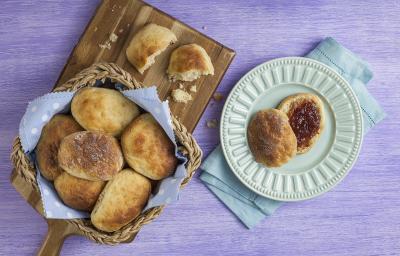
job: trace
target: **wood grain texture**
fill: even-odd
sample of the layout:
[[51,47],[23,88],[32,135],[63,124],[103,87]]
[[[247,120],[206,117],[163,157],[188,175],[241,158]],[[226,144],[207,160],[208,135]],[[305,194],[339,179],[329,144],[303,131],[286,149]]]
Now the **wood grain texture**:
[[[226,96],[238,79],[254,66],[272,58],[287,56],[302,56],[311,49],[325,36],[332,36],[368,61],[374,72],[374,78],[368,85],[370,91],[378,100],[388,114],[387,118],[365,137],[359,160],[345,180],[332,191],[320,197],[306,202],[287,204],[253,230],[247,230],[195,177],[181,195],[181,201],[167,208],[157,220],[143,228],[134,243],[112,246],[98,245],[81,237],[70,237],[66,241],[60,255],[285,255],[400,255],[400,198],[398,194],[400,187],[400,149],[398,145],[400,121],[400,90],[398,84],[400,80],[400,2],[396,0],[380,1],[311,1],[261,1],[257,0],[239,1],[151,0],[151,4],[236,50],[237,55],[218,90]],[[28,205],[9,183],[11,166],[9,156],[12,140],[17,133],[18,125],[28,101],[47,92],[56,81],[69,55],[100,1],[54,1],[2,0],[0,11],[0,71],[2,82],[0,89],[0,229],[0,255],[31,255],[38,250],[47,229],[45,221]],[[219,143],[218,130],[206,128],[206,120],[220,117],[223,102],[211,101],[196,129],[194,134],[206,155]]]
[[[181,83],[188,92],[191,85],[196,85],[197,93],[192,93],[193,99],[185,104],[169,101],[171,111],[185,126],[189,131],[193,131],[203,112],[235,55],[234,51],[195,30],[165,13],[139,0],[104,0],[98,7],[95,14],[86,28],[78,43],[71,54],[56,84],[61,85],[83,69],[88,67],[97,62],[111,62],[117,64],[146,86],[156,85],[161,99],[167,99],[173,89],[177,89]],[[156,58],[156,62],[141,75],[127,60],[125,52],[132,38],[147,23],[155,23],[168,28],[177,36],[178,40],[175,44],[169,47]],[[171,52],[178,47],[190,43],[197,43],[205,49],[210,57],[215,70],[214,75],[210,76],[204,76],[192,82],[170,82],[166,74]],[[111,44],[109,38],[111,34],[117,35],[117,41]],[[110,43],[110,49],[100,48],[100,44]]]

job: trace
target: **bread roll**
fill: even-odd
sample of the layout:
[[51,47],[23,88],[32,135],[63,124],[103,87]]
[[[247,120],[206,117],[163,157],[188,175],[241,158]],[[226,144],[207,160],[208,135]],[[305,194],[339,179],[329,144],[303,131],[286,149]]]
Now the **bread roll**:
[[281,102],[278,108],[284,112],[288,116],[290,124],[297,138],[297,153],[300,154],[304,153],[310,150],[319,137],[323,130],[325,118],[323,108],[323,104],[319,97],[315,95],[307,93],[301,93],[299,94],[293,95],[286,98]]
[[170,59],[169,66],[167,71],[168,75],[171,80],[192,81],[198,78],[202,75],[214,75],[214,68],[210,58],[205,49],[200,46],[196,44],[187,44],[179,47],[172,52]]
[[71,105],[71,110],[72,114],[79,124],[87,130],[92,131],[98,131],[106,133],[113,136],[119,137],[122,131],[135,117],[139,115],[139,108],[130,100],[117,90],[93,87],[86,87],[78,91],[73,98]]
[[59,166],[57,157],[58,153],[58,149],[62,139],[66,136],[75,132],[83,130],[83,129],[72,117],[67,115],[57,114],[44,126],[39,140],[36,149],[36,158],[40,172],[47,180],[53,181],[57,176],[61,174],[62,170]]
[[141,212],[147,202],[151,192],[151,185],[148,179],[130,169],[124,169],[118,173],[114,179],[108,182],[101,194],[91,214],[91,220],[93,225],[97,228],[103,231],[110,232],[116,231],[136,218]]
[[249,146],[254,156],[256,161],[265,165],[268,167],[278,167],[288,162],[296,153],[297,144],[295,135],[290,126],[287,116],[282,111],[274,109],[267,109],[258,112],[255,114],[249,124],[247,132]]
[[148,24],[141,29],[135,34],[130,43],[126,51],[126,55],[128,60],[141,74],[152,65],[155,61],[155,57],[160,54],[171,44],[175,43],[177,39],[173,32],[167,28],[154,24]]
[[91,181],[75,177],[64,172],[56,178],[54,182],[55,189],[62,200],[65,204],[73,208],[78,210],[91,211],[93,208],[100,194],[106,183],[107,182],[101,181]]
[[132,122],[124,131],[121,137],[121,144],[124,156],[129,166],[139,173],[153,180],[160,180],[172,174],[176,167],[177,163],[177,159],[175,156],[175,149],[174,145],[162,128],[152,116],[148,113],[141,115]]
[[64,138],[61,143],[58,154],[58,158],[59,164],[63,170],[76,177],[94,181],[104,181],[112,179],[122,168],[124,163],[123,156],[118,141],[113,137],[103,133],[86,131],[82,131],[70,135]]

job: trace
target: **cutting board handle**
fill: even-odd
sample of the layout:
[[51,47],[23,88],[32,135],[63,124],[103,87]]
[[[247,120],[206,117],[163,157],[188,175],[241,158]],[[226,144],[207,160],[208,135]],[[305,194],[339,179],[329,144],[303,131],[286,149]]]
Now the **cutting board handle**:
[[73,228],[71,224],[65,221],[61,220],[57,220],[47,219],[48,225],[48,231],[46,236],[38,252],[37,256],[57,256],[59,255],[65,239],[69,236],[75,233]]

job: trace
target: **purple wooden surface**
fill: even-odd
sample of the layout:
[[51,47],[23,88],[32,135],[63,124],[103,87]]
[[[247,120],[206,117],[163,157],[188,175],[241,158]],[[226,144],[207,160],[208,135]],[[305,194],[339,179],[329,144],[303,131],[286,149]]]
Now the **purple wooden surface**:
[[[400,123],[400,74],[400,4],[399,0],[379,1],[350,1],[346,0],[330,1],[251,1],[151,0],[150,3],[200,30],[205,26],[205,33],[237,51],[237,55],[218,90],[226,95],[238,79],[255,65],[276,57],[303,55],[325,36],[332,36],[371,63],[375,76],[369,86],[371,92],[381,103],[388,114],[387,119],[366,136],[359,160],[347,178],[331,192],[310,201],[283,205],[276,213],[253,230],[247,230],[195,177],[183,192],[179,202],[167,208],[160,218],[143,228],[134,243],[112,247],[95,244],[79,236],[67,239],[61,255],[208,255],[212,253],[216,255],[341,255],[400,255],[400,173],[399,127]],[[99,1],[56,1],[2,0],[0,10],[0,123],[0,255],[32,255],[38,248],[46,231],[46,223],[17,193],[9,183],[9,176],[11,168],[9,157],[12,140],[17,133],[18,124],[28,101],[49,91],[55,82],[73,47],[93,13]],[[208,107],[194,134],[206,155],[219,143],[218,130],[205,127],[205,120],[219,117],[223,103],[215,103]]]

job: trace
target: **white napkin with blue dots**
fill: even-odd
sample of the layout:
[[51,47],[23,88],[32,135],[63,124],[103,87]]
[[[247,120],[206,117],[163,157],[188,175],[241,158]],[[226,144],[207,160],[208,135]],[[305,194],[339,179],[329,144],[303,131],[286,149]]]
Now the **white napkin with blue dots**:
[[[160,100],[155,86],[152,87],[139,89],[121,91],[124,95],[153,116],[162,127],[175,146],[175,150],[179,163],[173,175],[164,179],[159,183],[158,188],[154,194],[152,194],[144,210],[157,206],[168,204],[178,200],[180,184],[186,176],[186,171],[185,164],[187,159],[177,151],[178,147],[175,138],[168,103]],[[56,114],[70,112],[70,103],[75,92],[57,92],[55,93],[49,93],[36,99],[29,103],[26,111],[20,123],[19,130],[19,134],[24,152],[28,155],[32,162],[36,163],[35,159],[35,148],[39,140],[42,129],[49,120]],[[44,209],[45,217],[55,219],[63,219],[86,218],[90,216],[89,212],[75,210],[65,205],[58,196],[54,188],[53,183],[48,181],[40,175],[37,165],[35,163],[36,169],[37,181],[40,191]],[[121,89],[124,85],[116,84],[116,88]]]

